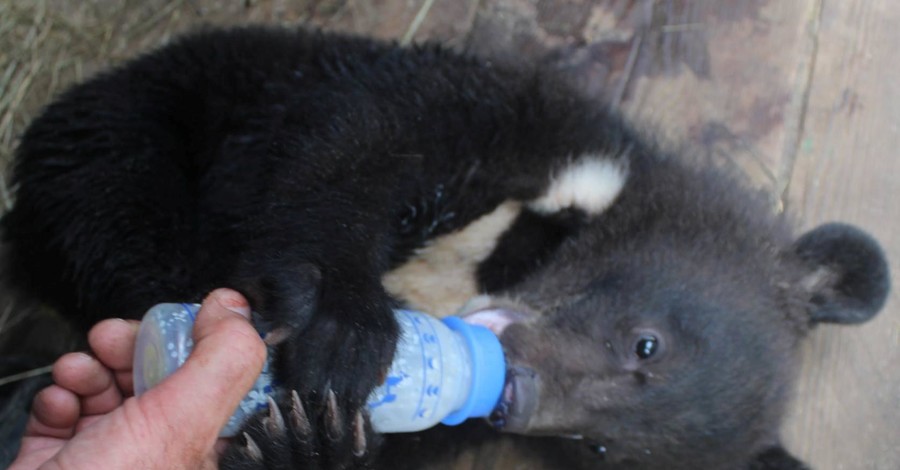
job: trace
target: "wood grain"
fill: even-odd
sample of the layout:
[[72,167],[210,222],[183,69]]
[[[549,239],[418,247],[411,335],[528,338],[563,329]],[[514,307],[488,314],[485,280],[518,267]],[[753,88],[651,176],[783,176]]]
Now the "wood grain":
[[803,375],[785,435],[791,447],[819,469],[900,469],[900,306],[897,301],[898,260],[900,256],[900,179],[900,160],[897,155],[900,144],[900,52],[900,5],[890,0],[824,2],[817,28],[817,50],[799,148],[788,192],[788,209],[799,217],[799,223],[806,229],[828,220],[843,220],[864,226],[884,244],[894,273],[894,291],[886,309],[874,321],[856,328],[820,327],[806,345]]
[[623,105],[625,112],[637,120],[660,128],[669,140],[690,145],[693,151],[706,153],[715,162],[737,165],[756,184],[770,191],[777,200],[786,184],[784,168],[790,166],[814,47],[807,27],[815,9],[816,0],[799,0],[787,2],[685,2],[685,11],[655,16],[657,22],[665,22],[646,33],[648,45],[637,68],[659,66],[662,72],[638,74],[632,86],[631,97]]

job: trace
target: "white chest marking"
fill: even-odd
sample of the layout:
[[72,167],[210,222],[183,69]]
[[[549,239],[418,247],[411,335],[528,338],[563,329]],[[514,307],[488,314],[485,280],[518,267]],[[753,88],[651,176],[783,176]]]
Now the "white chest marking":
[[500,236],[508,229],[521,211],[521,204],[508,200],[489,213],[460,230],[431,240],[428,245],[418,250],[415,256],[404,264],[385,274],[382,278],[382,283],[388,292],[397,298],[405,300],[412,307],[441,317],[453,314],[467,301],[479,293],[476,281],[478,265],[492,253]]
[[595,155],[587,155],[571,163],[554,176],[546,193],[542,196],[528,203],[529,208],[542,214],[551,214],[567,208],[579,208],[590,215],[596,215],[608,208],[620,193],[627,179],[628,173],[627,160],[614,160]]

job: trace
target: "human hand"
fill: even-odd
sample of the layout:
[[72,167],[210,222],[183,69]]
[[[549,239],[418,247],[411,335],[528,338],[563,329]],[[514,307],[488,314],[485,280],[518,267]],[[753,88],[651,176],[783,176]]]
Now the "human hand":
[[18,456],[10,470],[103,468],[156,469],[192,468],[215,468],[218,456],[216,451],[218,434],[262,370],[267,349],[248,320],[250,310],[246,300],[234,291],[219,289],[208,295],[198,313],[193,332],[195,345],[192,353],[180,369],[139,397],[133,397],[132,364],[138,322],[117,319],[105,320],[94,327],[89,334],[89,343],[94,356],[83,353],[70,353],[59,359],[53,367],[54,384],[40,392],[36,397]]

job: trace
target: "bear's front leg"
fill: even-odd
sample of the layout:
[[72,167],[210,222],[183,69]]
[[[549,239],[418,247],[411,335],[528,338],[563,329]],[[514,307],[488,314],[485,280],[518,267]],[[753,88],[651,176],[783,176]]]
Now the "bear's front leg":
[[245,246],[227,284],[245,294],[261,319],[258,323],[268,344],[276,346],[273,362],[278,393],[277,406],[257,416],[246,424],[222,463],[222,468],[348,468],[367,461],[374,451],[376,438],[366,420],[365,407],[367,396],[382,381],[393,357],[399,330],[393,314],[393,303],[379,281],[386,265],[390,248],[388,217],[381,213],[387,205],[372,207],[341,192],[330,200],[346,199],[346,206],[335,208],[335,204],[315,204],[297,194],[290,206],[282,204],[266,213],[266,223],[247,227]]

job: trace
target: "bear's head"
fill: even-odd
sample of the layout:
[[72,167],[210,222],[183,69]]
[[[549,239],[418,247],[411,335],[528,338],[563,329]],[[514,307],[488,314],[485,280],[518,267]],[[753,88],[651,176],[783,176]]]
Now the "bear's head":
[[667,181],[658,174],[651,179],[633,181],[606,212],[576,224],[531,271],[497,292],[474,298],[461,312],[471,322],[486,325],[498,334],[508,359],[508,377],[501,401],[490,420],[501,431],[531,435],[564,436],[583,440],[606,461],[646,468],[745,468],[752,462],[787,462],[771,468],[803,468],[780,447],[779,429],[798,369],[800,339],[817,323],[853,324],[868,320],[883,307],[890,285],[887,261],[878,243],[863,231],[845,224],[826,224],[794,239],[786,221],[744,191],[730,191],[728,180],[694,175]]

